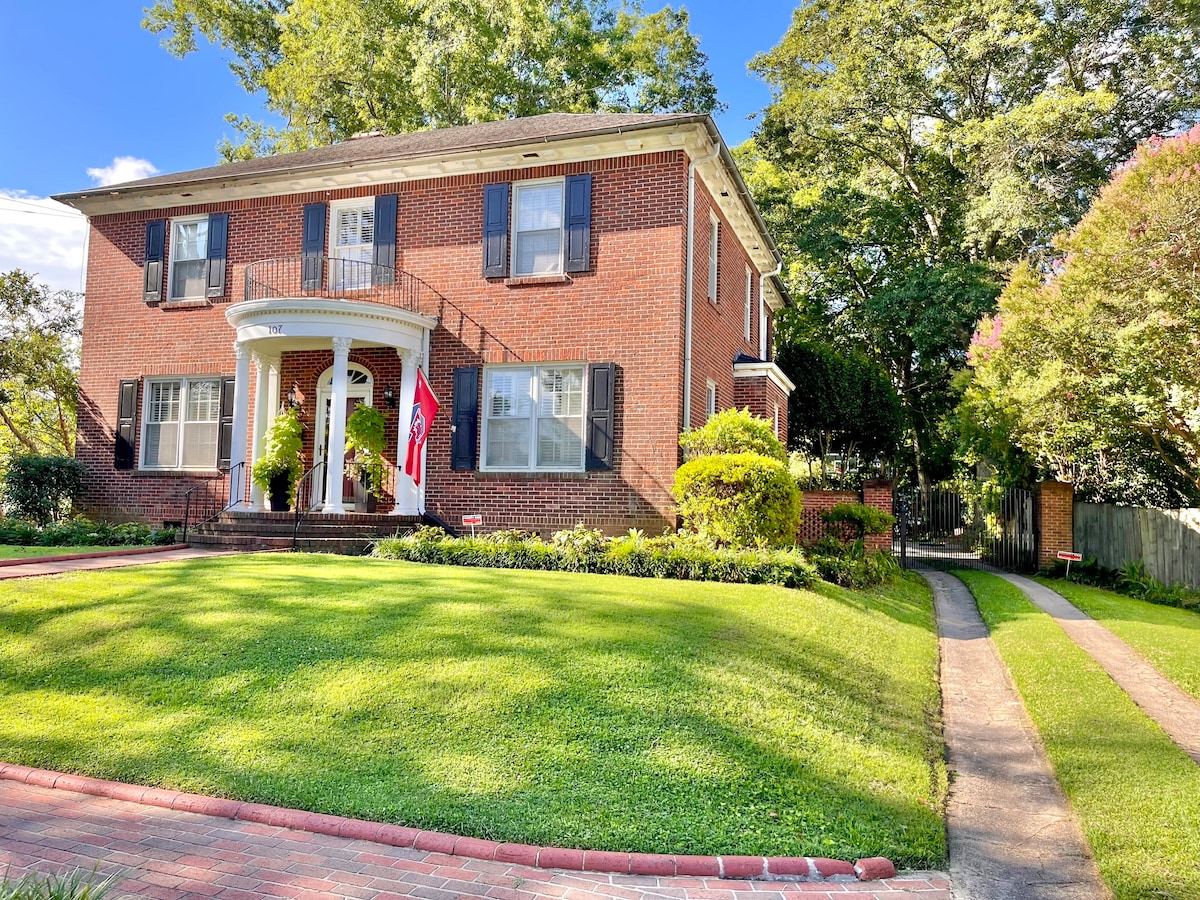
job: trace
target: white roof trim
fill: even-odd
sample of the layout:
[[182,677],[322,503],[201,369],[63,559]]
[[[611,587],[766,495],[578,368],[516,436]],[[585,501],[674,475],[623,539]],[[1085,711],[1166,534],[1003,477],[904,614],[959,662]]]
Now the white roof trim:
[[773,382],[787,395],[794,391],[795,385],[775,362],[743,362],[734,364],[734,377],[767,377]]

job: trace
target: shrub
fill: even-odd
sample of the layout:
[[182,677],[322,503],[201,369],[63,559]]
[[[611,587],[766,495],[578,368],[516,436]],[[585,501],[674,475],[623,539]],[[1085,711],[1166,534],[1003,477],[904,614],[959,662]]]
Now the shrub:
[[747,583],[766,583],[799,588],[815,580],[815,572],[801,551],[719,548],[698,535],[683,533],[647,538],[638,531],[616,538],[607,538],[598,531],[581,526],[555,534],[548,542],[536,535],[510,531],[454,538],[438,527],[422,527],[409,534],[379,540],[371,552],[374,557],[441,564],[589,572],[644,577]]
[[[1130,561],[1119,569],[1111,569],[1101,565],[1092,557],[1071,565],[1070,572],[1072,581],[1112,590],[1133,598],[1162,605],[1200,611],[1200,591],[1179,583],[1168,586],[1159,581],[1150,574],[1142,561]],[[1053,577],[1061,578],[1065,577],[1066,565],[1064,561],[1058,560],[1047,574]]]
[[703,456],[690,460],[677,470],[673,492],[686,527],[722,545],[743,546],[782,546],[794,543],[801,512],[800,494],[784,463],[757,453],[736,453]]
[[862,539],[869,535],[889,533],[895,521],[893,516],[877,508],[860,503],[842,502],[821,513],[821,517],[826,524],[847,530],[853,539]]
[[689,459],[710,455],[754,453],[783,462],[787,461],[785,448],[775,435],[772,424],[768,419],[755,417],[747,410],[727,409],[709,417],[703,426],[680,435],[680,444]]
[[68,514],[72,505],[82,494],[85,471],[83,464],[70,457],[26,455],[12,458],[4,478],[5,507],[15,516],[42,525],[52,521],[58,521]]
[[845,587],[860,588],[886,582],[902,571],[899,562],[887,551],[866,551],[862,539],[847,543],[827,535],[808,549],[809,556],[822,579]]
[[0,544],[31,546],[129,546],[162,545],[174,543],[176,534],[175,529],[156,529],[140,523],[95,523],[85,517],[79,516],[66,521],[39,527],[27,521],[12,519],[0,519]]

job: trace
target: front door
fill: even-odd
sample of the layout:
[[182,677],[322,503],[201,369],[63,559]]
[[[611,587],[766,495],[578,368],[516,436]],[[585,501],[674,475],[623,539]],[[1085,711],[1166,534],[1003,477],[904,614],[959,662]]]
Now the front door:
[[[332,398],[330,371],[318,381],[315,462],[324,462],[328,452],[330,413]],[[346,416],[347,420],[358,404],[371,405],[372,381],[369,373],[355,366],[350,366],[346,402]],[[360,510],[365,508],[366,493],[356,478],[342,477],[343,504],[347,509],[356,508]],[[321,478],[319,485],[314,485],[314,505],[324,502],[325,479]],[[349,462],[353,459],[353,453],[347,453],[344,461]]]

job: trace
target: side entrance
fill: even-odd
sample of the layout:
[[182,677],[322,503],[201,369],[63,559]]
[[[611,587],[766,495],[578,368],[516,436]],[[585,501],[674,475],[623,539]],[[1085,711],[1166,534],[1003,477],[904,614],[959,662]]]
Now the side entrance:
[[948,490],[923,490],[918,487],[897,487],[893,496],[893,513],[896,519],[893,534],[893,553],[906,569],[921,565],[939,569],[992,567],[1015,572],[1035,572],[1039,563],[1038,493],[1032,490],[1015,488],[996,494],[969,495]]

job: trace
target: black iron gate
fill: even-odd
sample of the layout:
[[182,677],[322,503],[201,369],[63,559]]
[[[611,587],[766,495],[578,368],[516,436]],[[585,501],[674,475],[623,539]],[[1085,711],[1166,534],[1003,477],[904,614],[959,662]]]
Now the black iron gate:
[[1034,491],[1014,488],[999,494],[966,495],[951,491],[904,487],[895,489],[892,508],[896,519],[893,535],[893,551],[905,568],[923,565],[937,568],[992,567],[1018,572],[1036,571],[1038,557],[1037,496]]

